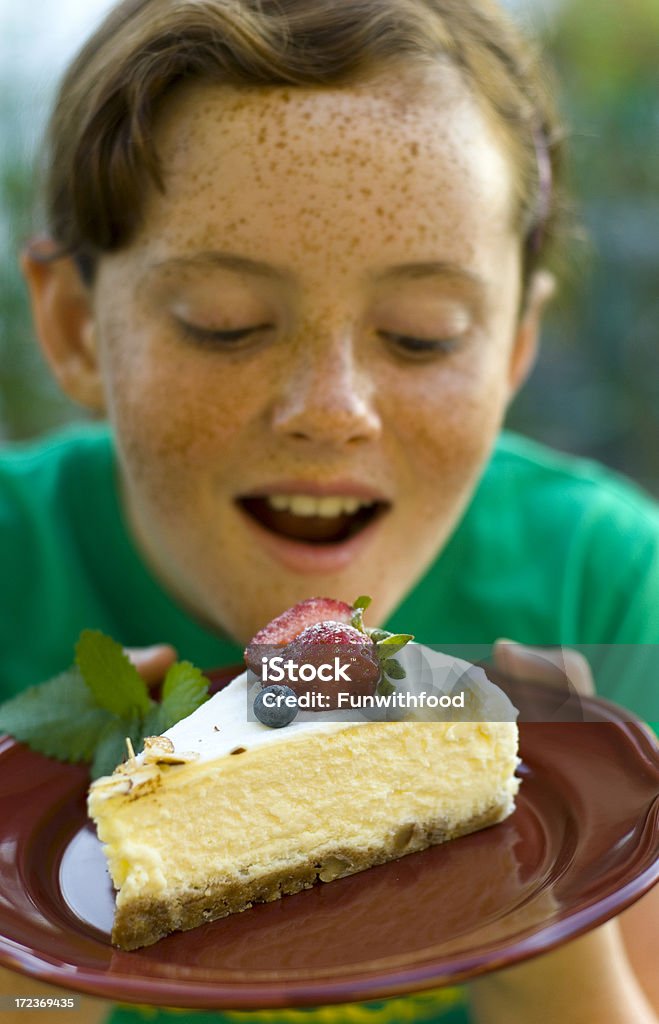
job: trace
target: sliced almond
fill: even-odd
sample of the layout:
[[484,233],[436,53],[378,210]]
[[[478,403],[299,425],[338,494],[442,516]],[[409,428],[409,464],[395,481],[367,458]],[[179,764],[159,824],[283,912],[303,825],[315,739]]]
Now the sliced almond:
[[146,755],[152,752],[172,754],[175,749],[174,744],[170,738],[163,735],[157,736],[149,736],[144,739],[144,751]]
[[319,879],[325,882],[329,882],[351,873],[351,865],[349,859],[336,856],[328,856],[322,863],[318,872]]
[[99,778],[92,784],[92,788],[96,795],[105,798],[127,794],[131,788],[131,783],[130,778],[113,775]]

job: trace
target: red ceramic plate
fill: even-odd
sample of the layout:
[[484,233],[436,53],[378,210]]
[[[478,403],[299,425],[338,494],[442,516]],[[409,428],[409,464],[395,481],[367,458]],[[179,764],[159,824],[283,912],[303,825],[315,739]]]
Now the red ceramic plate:
[[[503,824],[383,866],[264,905],[191,931],[169,936],[152,947],[128,953],[113,949],[107,937],[113,899],[96,839],[85,822],[86,771],[53,762],[6,738],[0,742],[0,963],[38,979],[115,1000],[192,1008],[271,1008],[381,998],[452,983],[531,957],[558,945],[609,919],[642,895],[659,879],[659,756],[655,740],[646,729],[605,701],[587,700],[585,722],[531,722],[521,725],[522,783],[515,814]],[[513,696],[519,706],[528,701],[530,689],[519,683]]]

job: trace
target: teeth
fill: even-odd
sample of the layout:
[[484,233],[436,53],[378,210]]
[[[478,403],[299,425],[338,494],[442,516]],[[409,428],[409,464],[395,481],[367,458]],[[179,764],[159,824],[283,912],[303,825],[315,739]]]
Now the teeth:
[[271,508],[277,511],[285,511],[297,516],[310,517],[334,518],[344,514],[354,515],[360,508],[373,507],[374,501],[363,501],[357,498],[338,496],[316,497],[305,495],[273,495],[268,497],[267,501]]
[[282,511],[286,511],[289,507],[292,499],[284,495],[276,495],[268,498],[268,503],[273,510]]

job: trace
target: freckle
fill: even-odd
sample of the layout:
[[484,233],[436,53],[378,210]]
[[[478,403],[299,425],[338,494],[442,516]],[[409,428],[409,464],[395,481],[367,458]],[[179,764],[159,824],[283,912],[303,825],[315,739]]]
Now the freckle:
[[417,156],[419,152],[419,147],[418,142],[415,141],[410,144],[410,150],[413,156]]

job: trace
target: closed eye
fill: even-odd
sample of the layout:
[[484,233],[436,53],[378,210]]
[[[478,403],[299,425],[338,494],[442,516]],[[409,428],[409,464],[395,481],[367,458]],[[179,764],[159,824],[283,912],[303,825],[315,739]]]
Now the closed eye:
[[229,330],[219,330],[200,327],[177,318],[177,323],[186,335],[194,340],[203,344],[220,346],[224,345],[229,346],[235,345],[255,334],[272,328],[273,324],[267,323]]
[[456,338],[427,339],[384,331],[380,331],[379,336],[406,355],[416,356],[449,354],[458,348],[460,344],[460,339]]

